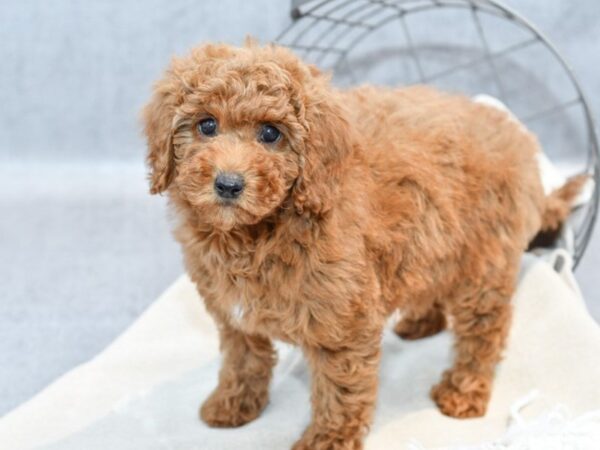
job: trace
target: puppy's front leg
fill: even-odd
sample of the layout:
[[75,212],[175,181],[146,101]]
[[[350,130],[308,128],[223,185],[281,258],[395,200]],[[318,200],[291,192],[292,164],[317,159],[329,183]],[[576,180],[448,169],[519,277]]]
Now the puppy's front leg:
[[312,370],[312,420],[302,437],[294,446],[292,450],[352,450],[361,449],[363,439],[371,422],[377,395],[378,371],[380,356],[380,335],[376,335],[368,342],[357,344],[349,341],[348,346],[338,350],[311,347],[304,349]]
[[216,427],[235,427],[240,426],[258,417],[268,402],[268,389],[273,367],[276,361],[276,356],[272,345],[269,339],[259,336],[251,336],[231,327],[227,322],[222,322],[219,327],[223,360],[219,376],[219,383],[217,387],[200,408],[200,416],[208,425]]

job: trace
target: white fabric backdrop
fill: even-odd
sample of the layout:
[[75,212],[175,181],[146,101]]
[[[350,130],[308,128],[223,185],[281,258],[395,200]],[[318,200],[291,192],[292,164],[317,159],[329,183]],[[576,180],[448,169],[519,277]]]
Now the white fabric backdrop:
[[[287,0],[146,0],[81,1],[77,0],[4,0],[0,1],[0,219],[0,415],[25,400],[61,374],[99,352],[135,318],[182,270],[180,252],[169,234],[163,200],[147,196],[143,160],[144,149],[137,114],[155,80],[173,53],[180,53],[203,41],[216,39],[239,44],[247,33],[268,41],[289,23]],[[571,63],[599,113],[600,83],[596,63],[600,30],[600,5],[597,0],[544,0],[505,0],[546,32]],[[597,273],[600,266],[600,238],[596,238],[577,272],[587,301],[596,316],[600,318],[600,292],[597,288]]]

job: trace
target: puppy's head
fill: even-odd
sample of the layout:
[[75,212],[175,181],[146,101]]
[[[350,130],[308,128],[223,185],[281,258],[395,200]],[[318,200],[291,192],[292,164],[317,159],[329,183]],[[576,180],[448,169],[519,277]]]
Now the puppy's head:
[[208,45],[198,48],[185,58],[175,59],[163,79],[157,83],[153,98],[144,110],[145,129],[149,147],[147,160],[150,167],[151,193],[160,193],[168,188],[185,200],[203,222],[225,230],[241,225],[254,224],[284,208],[293,208],[299,213],[323,214],[330,209],[335,199],[342,162],[350,150],[348,127],[341,109],[325,78],[315,69],[302,63],[287,50],[274,46],[258,47],[252,43],[243,48],[235,48],[223,45]]

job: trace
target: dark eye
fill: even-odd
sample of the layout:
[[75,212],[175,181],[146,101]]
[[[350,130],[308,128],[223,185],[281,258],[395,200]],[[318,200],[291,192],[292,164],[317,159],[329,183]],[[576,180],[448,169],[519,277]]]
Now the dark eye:
[[198,130],[202,135],[207,136],[215,136],[217,129],[217,120],[211,117],[200,121],[197,126]]
[[273,125],[266,124],[262,126],[259,135],[259,141],[266,143],[274,143],[278,141],[282,133]]

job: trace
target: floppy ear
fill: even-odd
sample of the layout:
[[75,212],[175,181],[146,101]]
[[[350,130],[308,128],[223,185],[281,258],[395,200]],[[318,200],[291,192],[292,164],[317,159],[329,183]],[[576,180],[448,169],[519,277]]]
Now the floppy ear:
[[172,138],[173,134],[173,120],[175,115],[176,97],[173,84],[168,80],[164,80],[156,85],[152,99],[143,111],[143,119],[145,123],[145,132],[147,140],[148,150],[146,161],[150,169],[149,179],[150,183],[150,193],[155,194],[163,192],[169,185],[173,176],[174,168],[174,158]]
[[341,179],[345,170],[347,156],[352,152],[353,143],[352,132],[342,107],[335,98],[330,89],[321,85],[317,91],[304,96],[303,107],[306,136],[304,143],[304,147],[300,153],[301,157],[301,172],[292,191],[292,196],[295,208],[299,214],[308,211],[317,215],[322,215],[331,209],[338,195]]

